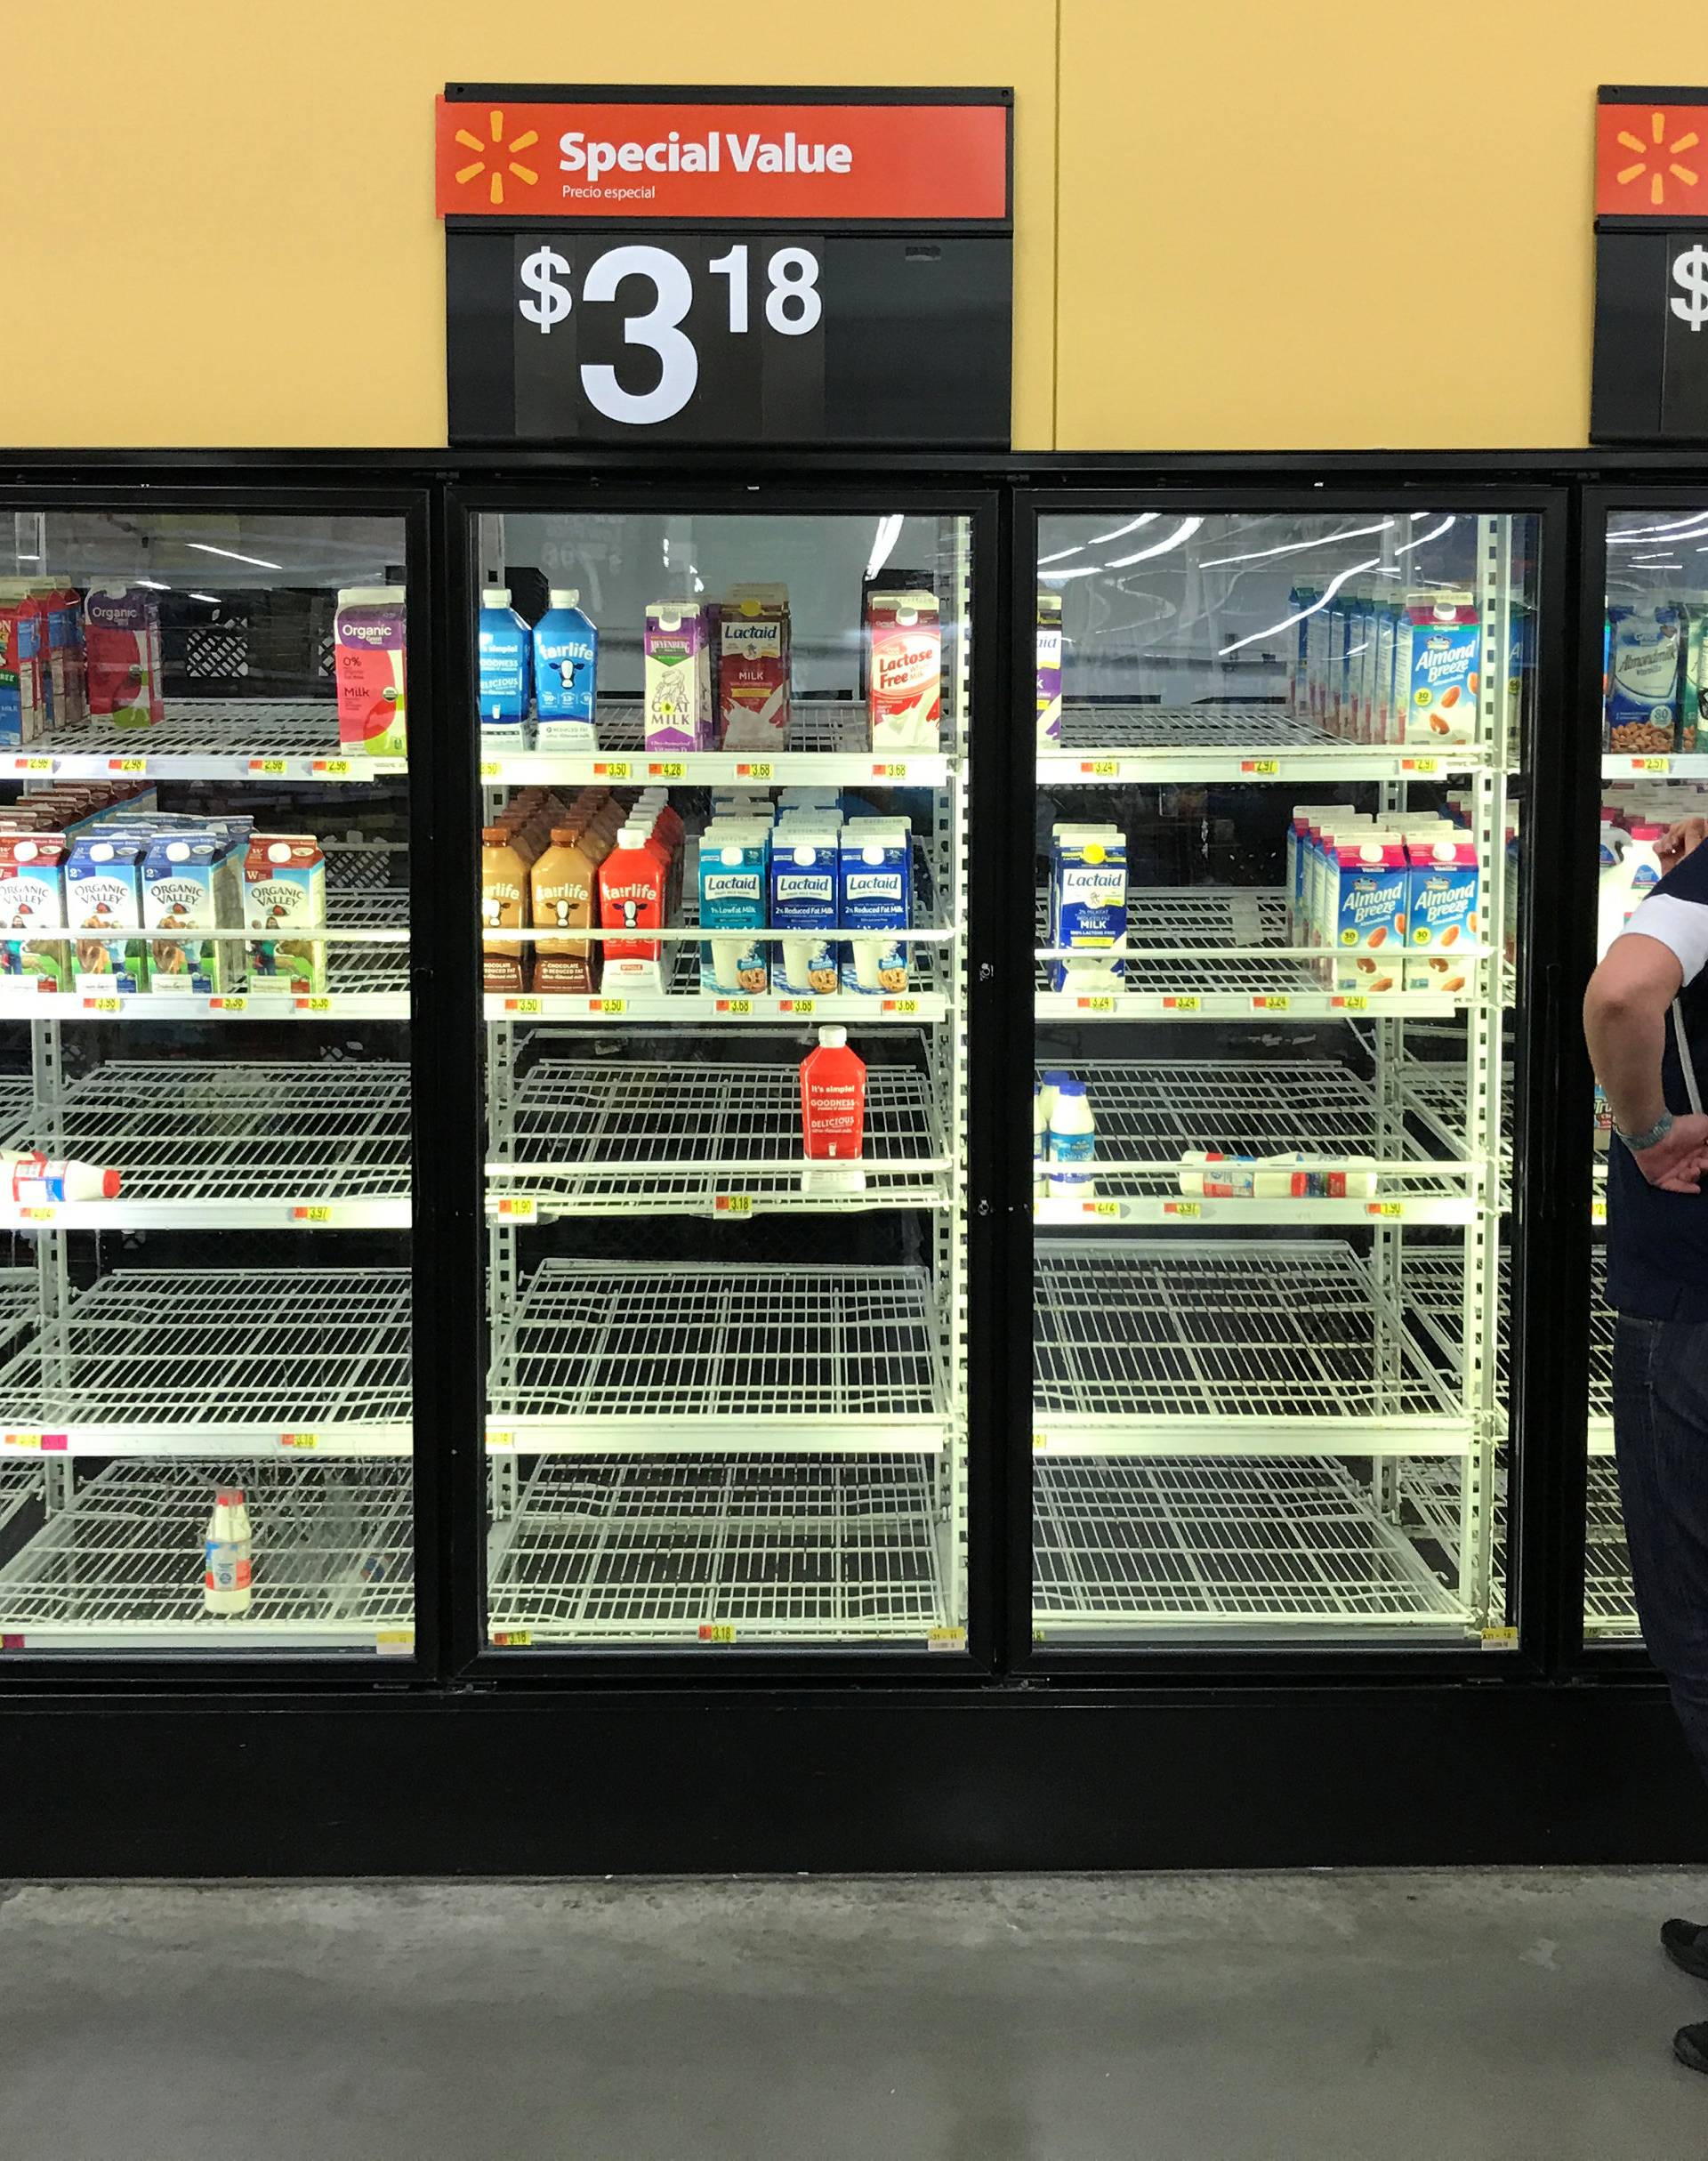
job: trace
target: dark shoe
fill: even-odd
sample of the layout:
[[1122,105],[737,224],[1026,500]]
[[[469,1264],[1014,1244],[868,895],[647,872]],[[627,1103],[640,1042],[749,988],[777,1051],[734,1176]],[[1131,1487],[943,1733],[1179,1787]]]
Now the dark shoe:
[[1695,2071],[1708,2075],[1708,2023],[1698,2023],[1680,2028],[1673,2037],[1673,2052],[1679,2061]]
[[1668,1919],[1661,1928],[1661,1943],[1665,1955],[1678,1967],[1695,1977],[1708,1980],[1708,1927],[1678,1919]]

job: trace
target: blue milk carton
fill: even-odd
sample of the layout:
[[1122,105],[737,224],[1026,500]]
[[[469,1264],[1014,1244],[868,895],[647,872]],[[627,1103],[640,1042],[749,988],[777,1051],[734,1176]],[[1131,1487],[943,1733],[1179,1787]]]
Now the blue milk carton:
[[1474,600],[1470,593],[1426,589],[1407,593],[1398,627],[1395,667],[1395,698],[1405,713],[1403,741],[1425,747],[1474,741],[1478,725],[1478,657],[1481,633]]
[[908,944],[894,934],[909,929],[911,917],[911,828],[906,820],[873,817],[851,819],[842,829],[840,852],[841,923],[850,934],[842,965],[842,988],[850,992],[890,996],[905,993],[908,981]]
[[700,947],[701,989],[724,996],[746,996],[767,990],[770,975],[766,941],[752,934],[766,929],[768,921],[768,829],[751,820],[713,820],[700,838],[697,852],[699,924],[717,934],[703,941]]
[[595,717],[598,632],[579,604],[579,589],[551,589],[547,610],[533,631],[533,666],[537,720],[536,747],[542,750],[590,751],[596,748]]
[[65,866],[67,921],[72,935],[74,988],[84,995],[136,995],[147,988],[146,947],[142,936],[142,867],[147,843],[134,834],[117,829],[109,836],[97,827],[74,839]]
[[1681,627],[1679,609],[1667,603],[1647,608],[1615,605],[1608,610],[1607,742],[1611,751],[1645,754],[1671,753],[1677,748],[1677,720],[1680,680]]
[[1053,829],[1048,929],[1049,947],[1069,949],[1070,957],[1057,957],[1049,964],[1051,987],[1055,989],[1107,991],[1118,986],[1124,977],[1124,945],[1127,924],[1127,859],[1124,835],[1114,826],[1059,825]]
[[774,835],[770,862],[771,928],[786,933],[777,944],[777,988],[787,995],[813,997],[833,994],[838,986],[838,942],[835,936],[839,902],[838,827],[801,820]]
[[531,641],[528,625],[512,607],[509,590],[495,586],[483,591],[478,625],[478,697],[482,741],[491,745],[518,747],[524,742],[524,725],[529,706]]
[[156,836],[142,860],[143,921],[148,936],[149,988],[152,996],[171,998],[198,995],[223,995],[238,982],[243,969],[241,941],[207,938],[214,930],[243,928],[238,845],[224,833],[205,828],[198,831],[173,830]]

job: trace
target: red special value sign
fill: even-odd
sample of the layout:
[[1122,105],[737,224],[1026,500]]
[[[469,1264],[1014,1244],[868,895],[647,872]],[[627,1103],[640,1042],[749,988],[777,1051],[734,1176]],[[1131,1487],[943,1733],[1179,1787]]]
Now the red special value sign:
[[884,101],[826,98],[791,102],[652,99],[543,101],[471,86],[465,94],[439,98],[436,117],[436,204],[439,216],[653,221],[875,221],[1005,223],[1010,214],[1009,104],[1004,101]]

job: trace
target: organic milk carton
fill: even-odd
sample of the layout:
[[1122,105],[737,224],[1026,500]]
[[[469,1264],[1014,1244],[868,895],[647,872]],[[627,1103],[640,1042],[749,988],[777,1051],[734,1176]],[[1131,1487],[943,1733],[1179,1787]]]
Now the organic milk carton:
[[1369,995],[1393,993],[1403,988],[1408,871],[1405,844],[1390,834],[1375,830],[1338,838],[1334,843],[1329,924],[1335,956],[1332,980],[1335,989]]
[[1049,964],[1051,987],[1055,989],[1106,991],[1119,985],[1124,976],[1128,891],[1125,835],[1113,826],[1058,824],[1053,829],[1047,940],[1050,947],[1069,949],[1072,957],[1057,957]]
[[721,996],[747,996],[769,988],[769,966],[767,944],[752,934],[768,927],[769,827],[749,820],[714,820],[701,836],[697,851],[698,919],[701,926],[715,934],[700,944],[701,988]]
[[233,987],[241,971],[240,950],[236,941],[206,938],[205,931],[242,926],[235,851],[225,833],[205,828],[195,831],[172,831],[151,841],[142,867],[144,928],[149,932],[148,985],[153,996],[222,995]]
[[1609,609],[1609,685],[1607,700],[1607,741],[1612,751],[1641,754],[1671,754],[1676,747],[1681,633],[1678,609],[1667,603],[1646,609],[1620,605]]
[[41,643],[43,622],[40,611],[26,601],[0,603],[0,746],[19,747],[38,739],[45,724],[45,694]]
[[845,991],[897,996],[906,991],[908,977],[908,948],[906,940],[894,935],[909,928],[911,913],[911,827],[905,819],[854,818],[842,827],[840,849],[841,923],[851,934],[844,952],[841,978]]
[[868,706],[871,748],[937,749],[939,741],[941,696],[941,638],[937,600],[930,592],[874,592],[870,605],[871,650],[868,674]]
[[1433,746],[1472,741],[1478,727],[1479,625],[1472,596],[1469,593],[1430,589],[1406,593],[1398,632],[1395,663],[1395,704],[1404,715],[1402,741]]
[[62,931],[65,923],[61,875],[65,837],[56,833],[0,835],[0,975],[30,980],[42,991],[62,991],[70,988],[69,955],[62,938],[44,938],[41,933]]
[[1062,605],[1060,593],[1040,591],[1036,596],[1036,747],[1040,754],[1060,750],[1062,730]]
[[719,743],[725,750],[776,750],[786,743],[790,722],[790,616],[786,586],[753,584],[735,586],[720,604],[718,636]]
[[73,934],[71,942],[74,988],[85,995],[135,995],[148,988],[147,947],[142,938],[142,867],[147,843],[140,835],[117,829],[109,837],[97,826],[73,840],[64,869],[67,923]]
[[326,944],[304,934],[326,925],[325,865],[318,842],[313,835],[253,835],[243,864],[244,924],[254,935],[246,944],[252,989],[286,983],[294,996],[319,995],[326,989]]
[[164,715],[161,695],[162,668],[158,608],[153,593],[148,588],[117,586],[92,587],[84,604],[87,700],[90,717],[117,729],[143,729],[158,723]]
[[399,585],[347,588],[338,592],[334,621],[334,661],[340,746],[347,754],[401,756],[407,754],[405,589]]
[[777,947],[777,988],[791,996],[817,996],[834,993],[838,983],[837,923],[839,901],[838,830],[834,825],[802,822],[778,829],[774,837],[770,862],[771,928],[786,932]]
[[644,623],[644,714],[645,747],[649,750],[701,750],[712,745],[712,697],[708,624],[705,612],[697,603],[661,601],[647,604]]

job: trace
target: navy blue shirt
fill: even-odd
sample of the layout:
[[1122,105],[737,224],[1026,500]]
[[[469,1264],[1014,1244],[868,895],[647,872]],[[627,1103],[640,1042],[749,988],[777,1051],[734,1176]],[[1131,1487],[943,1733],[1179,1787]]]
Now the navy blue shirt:
[[[1620,1313],[1656,1319],[1708,1320],[1708,1179],[1698,1196],[1657,1190],[1645,1180],[1631,1153],[1615,1136],[1609,1148],[1607,1302]],[[1708,844],[1697,847],[1656,885],[1633,914],[1626,931],[1656,938],[1680,958],[1685,980],[1676,1006],[1668,1018],[1662,1079],[1664,1103],[1677,1116],[1691,1110],[1676,1032],[1681,1019],[1701,1095],[1708,1103]]]

